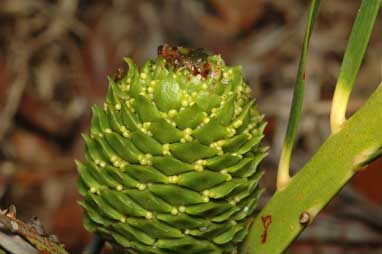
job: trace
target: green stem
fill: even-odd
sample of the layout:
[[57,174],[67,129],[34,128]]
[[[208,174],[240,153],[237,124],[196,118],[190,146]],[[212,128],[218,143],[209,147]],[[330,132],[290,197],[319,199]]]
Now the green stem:
[[292,103],[287,129],[281,154],[280,158],[278,171],[277,178],[277,189],[280,190],[284,188],[288,183],[290,179],[289,171],[292,151],[295,142],[299,123],[301,115],[304,93],[305,74],[305,70],[308,48],[311,35],[313,29],[314,21],[316,16],[320,1],[318,0],[312,0],[309,12],[305,34],[304,41],[301,53],[299,66],[296,80]]
[[346,110],[349,98],[359,69],[367,47],[369,40],[381,2],[381,0],[363,0],[357,16],[350,36],[348,45],[342,63],[333,98],[331,112],[331,128],[333,133],[339,131],[346,120]]
[[359,165],[364,165],[363,161],[369,161],[382,146],[382,83],[361,109],[350,118],[339,132],[330,136],[313,157],[291,180],[285,189],[276,193],[257,217],[252,225],[248,236],[243,246],[243,254],[275,254],[282,253],[295,238],[315,217],[318,213],[329,201],[360,168]]

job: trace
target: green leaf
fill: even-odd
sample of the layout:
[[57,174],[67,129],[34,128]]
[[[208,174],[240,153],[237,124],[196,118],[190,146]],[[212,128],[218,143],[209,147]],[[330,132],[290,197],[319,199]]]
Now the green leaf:
[[228,129],[220,124],[219,124],[217,120],[213,119],[206,124],[199,128],[194,131],[193,134],[202,144],[209,144],[217,140],[226,138],[229,134]]
[[93,201],[97,204],[98,209],[106,216],[110,219],[112,220],[121,221],[125,218],[120,212],[113,208],[108,204],[99,196],[93,194],[89,194],[89,195]]
[[216,202],[216,203],[210,201],[210,202],[202,204],[200,204],[189,206],[186,207],[186,213],[191,215],[195,215],[203,217],[212,216],[217,216],[229,210],[234,207],[231,204],[227,203],[220,203]]
[[212,187],[218,184],[225,182],[227,178],[226,176],[220,173],[211,172],[211,171],[196,172],[194,171],[195,172],[191,172],[185,173],[180,175],[178,179],[177,184],[191,189],[197,191],[201,191]]
[[173,79],[171,74],[157,84],[154,90],[154,100],[159,109],[163,112],[167,112],[172,109],[179,109],[181,102],[181,97],[182,91],[179,86],[175,79]]
[[150,130],[153,135],[153,137],[163,144],[166,144],[175,142],[180,140],[183,135],[181,131],[174,127],[164,119],[160,119],[159,121],[151,123]]
[[121,109],[121,115],[122,121],[126,126],[128,130],[133,131],[137,129],[138,129],[139,120],[136,116],[136,115],[131,112],[125,104],[126,103],[123,103]]
[[135,131],[131,133],[131,139],[132,141],[138,149],[144,153],[148,153],[152,155],[161,155],[162,153],[162,145],[157,141],[155,139],[140,131]]
[[176,229],[161,222],[155,219],[147,220],[149,219],[145,219],[128,218],[127,223],[136,228],[144,232],[148,235],[154,238],[179,238],[184,237],[180,230]]
[[225,126],[227,126],[231,121],[233,117],[235,108],[235,101],[236,97],[235,95],[231,95],[222,105],[219,109],[217,114],[215,118],[219,123]]
[[105,140],[106,138],[108,144],[113,148],[113,152],[126,161],[132,163],[137,163],[138,161],[138,157],[143,154],[137,148],[130,140],[126,139],[125,139],[121,136],[115,133],[105,133]]
[[196,217],[192,217],[186,214],[178,214],[174,216],[175,215],[169,214],[160,214],[156,217],[160,220],[174,227],[182,229],[189,229],[201,227],[209,224],[210,222],[207,220],[203,218]]
[[196,99],[196,104],[201,108],[203,112],[210,112],[212,108],[216,107],[221,104],[220,103],[222,99],[217,95],[209,93],[210,92],[201,91]]
[[144,209],[130,198],[126,193],[118,191],[108,190],[107,189],[102,191],[102,194],[106,202],[110,204],[112,207],[126,215],[130,216],[141,217],[145,217],[148,211]]
[[229,230],[233,226],[229,224],[231,223],[220,223],[222,224],[216,223],[209,223],[200,228],[196,229],[189,230],[189,234],[193,236],[207,238],[211,239],[211,238],[215,236],[223,233]]
[[165,249],[166,249],[175,253],[199,254],[203,253],[204,254],[220,254],[221,252],[217,247],[210,243],[211,242],[201,240],[195,241],[196,240],[190,237],[184,237],[184,238],[173,240],[168,240],[162,239],[158,240],[157,244],[158,248]]
[[180,111],[177,115],[175,119],[176,124],[178,128],[183,129],[189,128],[193,129],[202,122],[205,117],[205,115],[202,110],[201,108],[200,108],[195,104],[190,107],[188,107]]
[[178,143],[172,144],[170,145],[171,153],[176,157],[186,162],[191,163],[201,159],[209,158],[218,153],[219,152],[215,149],[201,144],[197,141],[191,141],[193,142],[185,143]]
[[213,170],[221,170],[221,168],[228,167],[232,166],[233,165],[241,159],[242,159],[242,156],[240,155],[228,153],[225,153],[225,154],[217,156],[215,156],[212,158],[206,160],[207,164],[206,162],[207,167]]
[[376,18],[381,4],[381,0],[363,0],[354,23],[342,63],[339,75],[337,81],[332,103],[331,122],[332,131],[337,131],[341,126],[345,120],[346,109],[351,92],[353,87],[369,41]]
[[287,129],[283,145],[279,164],[277,180],[277,188],[280,189],[289,179],[289,171],[290,163],[292,152],[296,138],[301,114],[304,95],[304,90],[306,71],[305,69],[310,38],[320,2],[319,0],[312,0],[309,12],[305,34],[297,75],[293,96],[291,109],[290,111]]
[[247,186],[247,179],[243,178],[239,178],[237,179],[233,179],[210,189],[209,190],[209,196],[215,199],[217,199],[225,197],[236,189],[239,188],[246,186]]
[[217,244],[224,244],[230,242],[240,230],[242,230],[244,227],[240,225],[238,225],[231,227],[231,228],[222,234],[217,237],[214,238],[213,241],[214,242]]
[[145,97],[139,94],[136,98],[134,107],[138,114],[140,118],[141,122],[150,122],[159,120],[161,118],[159,110],[156,107],[152,102]]
[[140,182],[147,183],[167,183],[168,181],[168,177],[163,174],[159,171],[155,170],[154,168],[150,166],[134,165],[126,165],[123,169],[125,173],[140,181]]
[[111,226],[116,230],[116,231],[121,233],[121,237],[125,238],[126,242],[127,241],[135,240],[144,244],[150,245],[154,245],[155,239],[138,229],[131,226],[126,223],[117,223]]
[[75,161],[75,162],[77,166],[77,170],[82,180],[81,180],[88,188],[88,189],[92,188],[99,189],[101,186],[94,178],[84,164],[78,161]]
[[162,156],[164,157],[159,156],[155,156],[152,160],[153,166],[168,176],[176,175],[185,172],[192,170],[193,170],[190,164],[187,164],[179,160],[174,158],[171,156]]
[[159,196],[172,205],[177,206],[202,203],[206,202],[205,198],[200,194],[198,192],[192,191],[186,188],[180,187],[175,185],[171,185],[167,184],[168,185],[160,184],[153,184],[148,187],[150,191]]
[[161,213],[167,213],[171,212],[172,207],[168,203],[154,195],[154,194],[147,190],[142,190],[144,191],[138,190],[129,190],[125,192],[136,202],[141,206],[149,211],[153,211]]

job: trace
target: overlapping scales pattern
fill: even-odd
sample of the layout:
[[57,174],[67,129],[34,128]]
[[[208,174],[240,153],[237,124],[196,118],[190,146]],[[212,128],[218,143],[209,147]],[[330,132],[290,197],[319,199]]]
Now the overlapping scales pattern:
[[257,185],[262,174],[256,168],[265,155],[265,149],[259,146],[265,124],[256,110],[248,88],[243,80],[240,67],[227,67],[219,56],[214,55],[207,58],[211,71],[208,76],[193,75],[187,68],[168,68],[161,57],[145,63],[140,72],[130,59],[125,59],[129,67],[128,73],[119,81],[109,80],[109,88],[104,109],[94,106],[90,135],[84,135],[86,146],[86,163],[77,162],[79,176],[79,189],[84,198],[81,203],[85,210],[85,226],[90,231],[96,232],[104,237],[123,253],[153,253],[157,254],[174,253],[191,254],[236,253],[237,244],[244,239],[258,198],[262,191]]

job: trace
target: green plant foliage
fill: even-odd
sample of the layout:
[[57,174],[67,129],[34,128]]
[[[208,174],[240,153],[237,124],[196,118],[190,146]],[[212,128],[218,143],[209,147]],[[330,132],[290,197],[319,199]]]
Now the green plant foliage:
[[[172,63],[161,56],[146,62],[139,71],[131,59],[125,58],[129,71],[114,79],[109,78],[109,88],[103,109],[97,106],[93,106],[93,115],[89,135],[84,135],[86,146],[86,162],[77,162],[79,177],[79,190],[83,198],[81,204],[85,210],[84,224],[87,229],[104,237],[123,253],[153,253],[157,254],[172,253],[236,253],[237,246],[245,237],[258,199],[263,190],[257,186],[262,173],[257,170],[258,163],[265,157],[265,149],[259,145],[265,124],[254,105],[249,87],[244,83],[240,66],[228,67],[219,56],[215,55],[195,59],[194,52],[183,48],[177,48],[177,53],[192,59],[181,66]],[[205,72],[195,73],[193,64],[207,68]]]
[[321,210],[352,176],[365,165],[381,155],[382,139],[381,131],[382,127],[382,83],[359,111],[350,118],[339,132],[330,136],[310,160],[291,180],[287,187],[281,191],[275,193],[254,221],[242,249],[242,254],[271,254],[282,253],[288,246],[313,220]]
[[366,51],[367,47],[381,3],[381,0],[363,0],[360,7],[351,32],[346,50],[342,62],[340,71],[338,77],[332,103],[331,116],[331,123],[332,131],[335,132],[339,130],[346,119],[345,119],[347,104],[359,70]]
[[[333,100],[331,115],[333,133],[326,141],[308,163],[280,189],[275,193],[257,217],[251,227],[246,241],[243,245],[242,254],[282,253],[288,246],[308,224],[312,222],[319,212],[329,201],[358,170],[372,161],[381,154],[382,140],[380,133],[382,122],[382,110],[381,84],[363,107],[346,122],[345,115],[348,100],[365,52],[381,1],[382,0],[363,0],[354,23],[342,64]],[[279,169],[288,169],[292,146],[300,112],[300,107],[302,99],[303,85],[301,75],[301,71],[304,66],[304,55],[306,51],[310,32],[318,7],[319,1],[312,0],[308,19],[304,45],[296,84],[287,134],[284,145],[285,158],[281,158]]]
[[304,91],[306,71],[306,65],[309,43],[310,39],[313,29],[314,22],[317,14],[320,2],[319,0],[312,0],[308,16],[304,39],[303,46],[302,48],[294,90],[292,103],[289,117],[287,129],[280,158],[277,179],[277,189],[279,190],[286,186],[290,179],[289,170],[293,147],[296,140],[299,122],[301,117],[302,107],[304,96]]

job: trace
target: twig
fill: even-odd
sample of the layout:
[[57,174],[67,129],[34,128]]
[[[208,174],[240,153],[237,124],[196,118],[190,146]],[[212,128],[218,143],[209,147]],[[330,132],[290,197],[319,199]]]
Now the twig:
[[[12,238],[16,239],[20,237],[27,240],[23,242],[32,245],[39,253],[52,254],[69,254],[61,245],[48,237],[50,236],[40,235],[34,227],[29,225],[25,223],[20,220],[16,219],[15,212],[0,211],[0,232],[7,234],[9,236],[8,240]],[[10,243],[15,244],[15,241],[9,242],[4,241],[4,242],[0,244]],[[2,247],[9,250],[9,245],[5,246],[0,245]],[[14,244],[13,248],[18,248],[22,245],[15,246]],[[36,253],[34,252],[28,252],[31,253]]]

